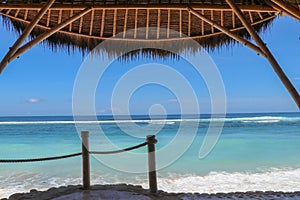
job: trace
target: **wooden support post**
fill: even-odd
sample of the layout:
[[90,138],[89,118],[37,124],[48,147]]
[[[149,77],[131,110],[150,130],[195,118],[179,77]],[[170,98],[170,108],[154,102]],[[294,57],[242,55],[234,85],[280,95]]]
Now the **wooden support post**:
[[[1,62],[0,65],[0,73],[2,73],[2,72],[9,62],[9,58],[10,59],[12,55],[14,55],[19,47],[25,40],[34,28],[36,25],[55,1],[56,0],[50,0],[49,2],[44,5],[35,17],[31,22],[25,29],[21,35],[13,45],[8,52],[4,57]],[[27,19],[27,16],[26,17]]]
[[156,193],[157,191],[157,185],[156,168],[155,150],[155,145],[157,142],[156,138],[155,140],[155,135],[150,135],[146,137],[148,144],[148,168],[149,184],[149,188],[151,193]]
[[225,0],[236,14],[249,33],[252,37],[261,50],[264,52],[264,56],[266,57],[273,68],[276,74],[277,74],[281,81],[289,92],[290,94],[293,98],[299,109],[300,109],[300,97],[297,91],[293,85],[285,74],[272,54],[263,41],[259,36],[251,25],[246,19],[242,12],[235,4],[232,0]]
[[89,190],[90,188],[90,166],[89,149],[89,132],[87,131],[83,131],[81,132],[82,146],[82,167],[83,189],[85,190]]

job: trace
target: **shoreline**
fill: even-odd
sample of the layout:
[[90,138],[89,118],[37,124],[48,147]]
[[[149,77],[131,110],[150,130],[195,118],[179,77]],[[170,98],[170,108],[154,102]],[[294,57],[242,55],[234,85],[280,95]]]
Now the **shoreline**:
[[49,189],[45,191],[40,191],[33,189],[26,193],[17,193],[12,195],[7,198],[1,199],[4,200],[38,199],[40,200],[55,199],[53,200],[75,199],[73,200],[87,199],[91,200],[96,199],[142,199],[148,200],[155,199],[153,200],[164,199],[176,200],[179,199],[223,199],[300,199],[300,191],[294,192],[266,191],[233,192],[227,193],[217,193],[213,194],[201,193],[171,193],[160,190],[156,194],[150,193],[148,189],[143,189],[142,186],[136,185],[118,184],[113,185],[93,185],[90,190],[83,190],[81,185],[71,185],[67,186],[55,187]]

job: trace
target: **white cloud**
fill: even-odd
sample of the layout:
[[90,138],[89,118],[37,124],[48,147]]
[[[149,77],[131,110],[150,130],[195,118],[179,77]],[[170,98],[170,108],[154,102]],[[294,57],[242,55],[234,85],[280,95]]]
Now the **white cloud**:
[[294,80],[300,81],[300,77],[295,77]]
[[42,101],[42,99],[38,98],[31,98],[27,99],[27,102],[30,103],[37,103]]

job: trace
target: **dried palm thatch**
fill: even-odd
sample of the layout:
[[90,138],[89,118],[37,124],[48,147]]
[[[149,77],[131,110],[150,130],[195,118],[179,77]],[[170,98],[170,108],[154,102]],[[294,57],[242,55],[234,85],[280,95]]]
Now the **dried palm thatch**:
[[[104,40],[126,41],[123,45],[126,45],[128,41],[141,42],[150,41],[159,43],[164,45],[168,45],[168,41],[177,41],[178,49],[183,50],[189,47],[183,42],[187,37],[192,38],[200,44],[208,49],[213,49],[221,45],[233,43],[235,41],[213,26],[194,15],[187,10],[188,6],[193,8],[198,12],[211,20],[244,38],[248,39],[250,35],[245,29],[242,23],[235,14],[228,6],[224,0],[183,1],[175,0],[164,1],[160,0],[149,0],[129,1],[121,0],[107,1],[103,0],[85,1],[70,0],[68,1],[56,1],[53,5],[42,18],[30,34],[31,37],[34,38],[60,23],[75,15],[87,7],[93,8],[90,12],[54,34],[47,38],[43,43],[55,50],[60,49],[72,50],[79,49],[83,52],[90,51],[96,46]],[[0,13],[3,17],[4,23],[19,33],[21,33],[25,28],[34,18],[45,1],[28,1],[20,0],[10,1],[8,0],[3,2],[0,8]],[[265,3],[255,0],[241,0],[236,2],[242,9],[246,17],[257,32],[263,31],[278,14],[279,12],[273,9],[268,8]],[[115,53],[120,54],[122,43],[119,43],[118,48],[112,49],[110,47],[109,53]],[[163,56],[169,55],[159,51],[153,51],[152,53]],[[157,32],[150,32],[146,30],[153,26]],[[168,29],[176,31],[171,34]],[[136,31],[142,28],[146,31]],[[122,35],[115,36],[120,33]]]

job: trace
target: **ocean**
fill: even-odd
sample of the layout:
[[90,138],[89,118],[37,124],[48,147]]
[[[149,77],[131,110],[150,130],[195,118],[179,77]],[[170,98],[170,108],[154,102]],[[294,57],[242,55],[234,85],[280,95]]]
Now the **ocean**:
[[[226,114],[224,126],[218,141],[210,153],[205,158],[199,158],[199,151],[211,121],[223,120],[218,118],[210,119],[210,115],[191,115],[187,116],[173,115],[167,116],[167,119],[161,119],[158,115],[155,119],[151,119],[147,116],[133,116],[129,119],[120,117],[116,120],[111,116],[99,116],[96,122],[85,120],[77,122],[77,129],[72,116],[0,117],[0,159],[19,159],[57,156],[81,152],[81,142],[78,130],[83,128],[90,132],[90,150],[97,151],[108,151],[133,146],[144,142],[147,135],[155,134],[158,141],[156,145],[158,188],[170,192],[196,192],[203,193],[261,191],[300,191],[300,113],[258,113],[253,114]],[[52,187],[75,184],[81,184],[81,156],[59,160],[30,163],[0,163],[0,198],[4,198],[16,192],[27,192],[31,189],[45,190]],[[143,147],[128,153],[123,153],[116,155],[91,155],[91,184],[111,184],[124,183],[140,185],[148,189],[147,166],[147,148]],[[176,135],[181,128],[182,132],[180,138]],[[98,133],[100,129],[102,133]]]

